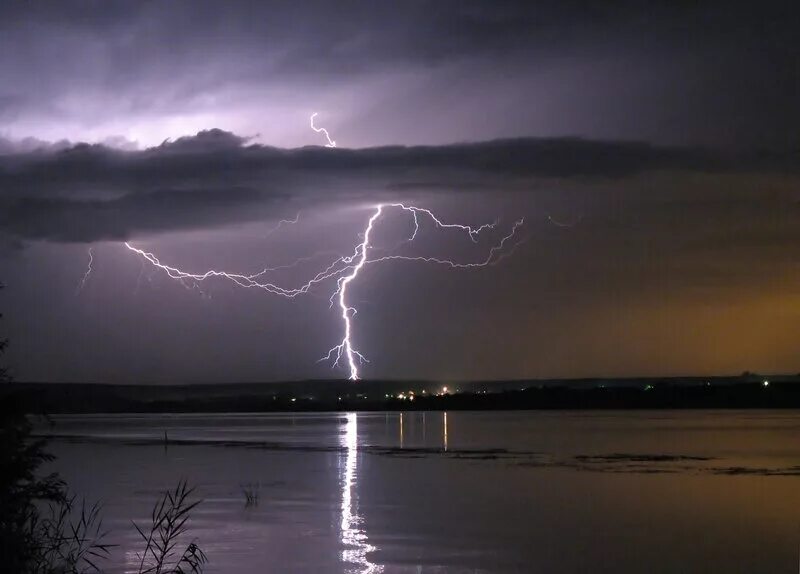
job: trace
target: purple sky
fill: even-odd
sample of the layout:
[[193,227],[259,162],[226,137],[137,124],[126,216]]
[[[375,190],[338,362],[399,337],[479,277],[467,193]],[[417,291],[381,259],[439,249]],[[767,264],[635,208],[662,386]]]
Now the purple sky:
[[[362,369],[364,377],[449,379],[799,371],[800,277],[795,249],[799,235],[800,70],[797,65],[799,10],[791,3],[760,3],[757,10],[729,3],[587,6],[560,2],[248,3],[7,3],[0,7],[0,275],[10,365],[20,380],[136,382],[255,381],[347,375],[315,361],[341,338],[341,320],[328,303],[335,279],[292,301],[217,280],[177,283],[124,248],[124,240],[158,255],[163,262],[196,273],[213,267],[246,274],[313,255],[315,259],[274,275],[282,285],[300,285],[334,257],[351,254],[376,202],[405,201],[433,210],[445,220],[474,225],[500,220],[476,245],[456,232],[425,228],[413,245],[403,243],[411,228],[403,214],[387,214],[376,231],[376,247],[404,254],[478,260],[524,215],[514,255],[489,268],[457,271],[400,261],[370,266],[351,286],[356,344],[371,362]],[[308,123],[313,112],[339,145],[331,150]],[[76,295],[92,247],[93,273]],[[271,229],[300,212],[298,223]]]

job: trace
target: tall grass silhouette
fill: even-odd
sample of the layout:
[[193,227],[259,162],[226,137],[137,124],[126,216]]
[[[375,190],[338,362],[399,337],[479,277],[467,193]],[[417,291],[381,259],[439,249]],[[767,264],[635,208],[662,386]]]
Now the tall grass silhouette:
[[143,529],[134,522],[134,526],[146,545],[140,556],[138,574],[178,574],[201,573],[207,557],[194,540],[190,542],[179,552],[179,542],[188,529],[188,521],[192,511],[201,501],[189,501],[195,488],[189,488],[185,480],[181,480],[174,490],[166,491],[152,508],[150,529]]

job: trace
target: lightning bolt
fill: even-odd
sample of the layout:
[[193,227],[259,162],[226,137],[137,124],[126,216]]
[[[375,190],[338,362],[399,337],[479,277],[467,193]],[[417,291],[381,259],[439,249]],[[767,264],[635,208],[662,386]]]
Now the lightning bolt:
[[302,286],[295,288],[286,288],[271,282],[259,282],[258,278],[272,271],[293,266],[294,264],[272,268],[266,268],[254,274],[247,275],[219,270],[209,270],[202,273],[190,273],[162,263],[154,254],[135,247],[125,241],[125,247],[139,255],[154,266],[164,271],[168,277],[181,281],[189,279],[196,282],[200,282],[210,278],[223,278],[231,281],[240,287],[261,289],[273,294],[289,298],[293,298],[308,292],[314,285],[337,274],[335,267],[336,263],[345,259],[340,258]]
[[[415,227],[410,240],[414,240],[419,230],[418,214],[427,214],[440,229],[453,228],[466,231],[473,242],[477,242],[477,236],[482,230],[495,228],[497,221],[491,224],[485,224],[477,228],[459,224],[446,224],[439,219],[429,210],[413,206],[406,206],[400,202],[386,205],[379,204],[371,217],[363,234],[363,242],[357,246],[354,255],[346,262],[350,263],[357,257],[359,262],[353,266],[349,275],[338,279],[337,289],[331,297],[331,302],[338,294],[338,303],[344,325],[344,335],[342,342],[330,349],[327,355],[320,360],[333,360],[334,368],[338,365],[342,355],[346,356],[350,372],[349,380],[359,380],[359,374],[356,356],[360,362],[369,362],[362,354],[353,348],[351,337],[352,327],[352,319],[358,311],[346,303],[346,288],[366,265],[389,261],[407,261],[433,263],[456,269],[460,269],[493,265],[512,253],[498,257],[494,257],[515,234],[518,227],[524,223],[524,219],[517,220],[511,230],[497,245],[493,246],[485,259],[477,262],[463,263],[441,258],[420,256],[388,255],[369,260],[366,251],[371,248],[370,235],[375,223],[380,217],[385,207],[396,207],[412,213]],[[515,250],[520,242],[516,242],[511,251]]]
[[89,247],[87,251],[88,261],[87,268],[84,275],[78,285],[76,289],[76,297],[82,291],[86,284],[92,272],[93,256],[93,248]]
[[443,222],[438,218],[429,210],[413,206],[407,206],[401,203],[391,203],[389,207],[396,207],[412,213],[415,227],[413,232],[408,241],[413,241],[419,231],[419,225],[418,214],[424,214],[430,217],[437,227],[445,229],[450,228],[466,231],[473,242],[477,242],[479,234],[486,229],[493,229],[498,223],[497,219],[492,223],[483,225],[477,228],[473,228],[467,225],[455,224],[448,224]]
[[558,227],[566,227],[570,228],[575,227],[582,219],[584,215],[580,214],[571,222],[564,222],[557,220],[550,215],[546,215],[549,222]]
[[507,251],[503,252],[506,243],[514,237],[518,228],[524,224],[524,218],[520,218],[519,220],[515,221],[509,233],[501,239],[499,243],[491,248],[488,254],[484,259],[473,262],[458,262],[451,260],[434,257],[422,256],[389,255],[369,260],[367,263],[371,264],[394,260],[397,261],[407,261],[439,264],[454,269],[464,269],[490,266],[495,265],[512,254],[516,249],[525,240],[520,240],[514,243],[512,247]]
[[378,205],[375,212],[370,218],[363,235],[363,242],[356,247],[354,255],[348,259],[347,263],[351,263],[357,256],[359,262],[352,267],[350,274],[337,280],[337,289],[332,298],[338,293],[338,302],[344,324],[344,336],[341,343],[329,350],[328,355],[321,360],[330,359],[336,352],[336,358],[333,363],[335,368],[344,352],[347,359],[350,371],[350,380],[358,380],[358,368],[355,361],[356,356],[361,362],[366,361],[365,357],[353,348],[351,340],[352,325],[351,320],[358,311],[346,303],[346,293],[348,285],[357,277],[359,272],[367,262],[367,250],[370,246],[369,240],[375,221],[382,215],[383,205]]
[[324,147],[335,148],[336,146],[336,142],[330,138],[328,131],[324,128],[320,128],[316,127],[314,123],[314,118],[319,114],[315,113],[310,116],[310,123],[311,129],[318,133],[323,133],[326,138],[328,143]]
[[282,219],[278,221],[279,222],[269,229],[267,231],[264,236],[265,238],[277,231],[284,225],[292,225],[298,223],[300,216],[300,212],[298,212],[294,219]]
[[492,246],[486,256],[476,261],[464,262],[437,257],[390,254],[370,259],[371,237],[373,230],[389,209],[400,210],[411,214],[414,227],[410,242],[416,238],[420,229],[420,217],[427,217],[438,229],[464,232],[473,243],[477,243],[479,234],[484,231],[495,228],[498,222],[474,227],[460,224],[446,223],[427,209],[401,203],[377,204],[361,235],[362,241],[355,246],[352,255],[338,257],[304,283],[296,286],[283,286],[264,278],[271,272],[292,267],[315,258],[318,254],[296,260],[291,264],[268,268],[249,275],[213,269],[200,273],[191,273],[163,263],[154,254],[135,247],[126,241],[125,247],[165,273],[171,278],[183,282],[190,279],[195,284],[213,278],[225,279],[240,287],[258,289],[287,298],[293,298],[309,293],[316,286],[328,280],[336,279],[336,288],[330,298],[331,306],[338,306],[343,326],[343,338],[319,361],[332,360],[334,369],[345,359],[351,380],[359,380],[359,365],[368,361],[363,354],[356,349],[353,343],[353,320],[358,310],[348,302],[348,288],[367,267],[391,261],[401,261],[434,264],[453,269],[465,269],[486,267],[495,265],[510,255],[525,239],[517,239],[517,233],[524,220],[520,219],[515,222],[508,233]]
[[[359,377],[358,366],[367,360],[354,346],[352,340],[353,320],[358,310],[347,301],[348,287],[368,265],[391,261],[401,261],[436,264],[453,269],[466,269],[495,265],[512,254],[523,240],[517,240],[509,249],[505,249],[508,242],[513,240],[518,229],[524,223],[523,219],[516,221],[507,235],[491,248],[485,258],[474,262],[460,262],[437,257],[390,254],[370,259],[368,251],[374,248],[369,241],[372,231],[386,209],[395,208],[411,214],[414,228],[406,242],[413,242],[420,231],[420,217],[428,217],[436,229],[464,231],[473,243],[478,243],[481,232],[497,227],[499,220],[476,227],[454,223],[446,223],[429,210],[421,207],[399,203],[377,204],[361,236],[362,240],[350,256],[339,256],[305,283],[294,287],[288,287],[263,279],[268,274],[278,270],[291,268],[320,256],[323,252],[299,259],[290,264],[274,267],[267,267],[256,273],[248,275],[212,269],[201,273],[191,273],[163,263],[154,254],[135,247],[125,241],[125,247],[185,286],[184,280],[193,280],[192,286],[199,288],[197,283],[213,278],[223,278],[241,287],[259,289],[278,296],[293,298],[309,293],[315,286],[330,279],[336,279],[336,289],[330,297],[331,307],[338,304],[344,332],[340,343],[331,348],[320,361],[332,360],[334,369],[345,357],[349,371],[349,378],[357,381]],[[336,148],[336,143],[325,128],[315,126],[314,120],[318,113],[310,115],[310,127],[317,133],[322,133],[328,142],[325,147]],[[266,235],[272,234],[282,226],[297,223],[300,213],[292,220],[280,220]]]

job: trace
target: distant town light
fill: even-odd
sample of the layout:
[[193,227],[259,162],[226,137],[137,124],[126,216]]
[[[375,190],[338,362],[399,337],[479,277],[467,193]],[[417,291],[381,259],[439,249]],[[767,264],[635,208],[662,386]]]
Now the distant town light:
[[766,387],[770,386],[769,385],[769,381],[768,380],[764,380],[763,382],[763,386]]

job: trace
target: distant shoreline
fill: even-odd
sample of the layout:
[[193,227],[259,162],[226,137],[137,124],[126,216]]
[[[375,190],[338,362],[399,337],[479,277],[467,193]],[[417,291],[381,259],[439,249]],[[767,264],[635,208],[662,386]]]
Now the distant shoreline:
[[739,377],[698,377],[474,382],[450,384],[427,382],[375,381],[310,381],[286,383],[245,383],[190,385],[127,385],[48,383],[9,383],[0,385],[0,401],[12,403],[23,412],[53,414],[307,412],[338,411],[547,410],[640,410],[677,409],[800,409],[800,377],[783,375],[769,377],[749,374]]

